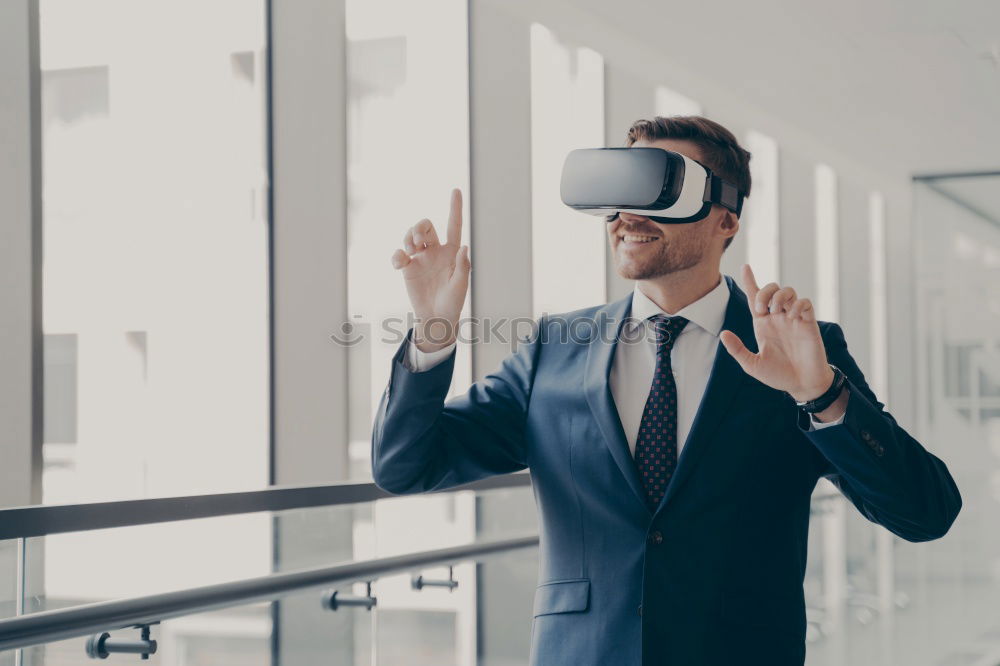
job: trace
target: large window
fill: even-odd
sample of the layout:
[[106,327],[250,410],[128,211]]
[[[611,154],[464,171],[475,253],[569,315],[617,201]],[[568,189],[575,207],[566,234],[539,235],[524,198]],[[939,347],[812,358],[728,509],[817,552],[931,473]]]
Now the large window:
[[816,291],[815,306],[817,319],[825,321],[838,321],[839,317],[838,259],[839,255],[838,213],[837,198],[837,180],[835,171],[828,164],[817,164],[814,171],[815,195],[814,203],[815,209],[815,231]]
[[[445,237],[451,188],[464,190],[466,243],[470,229],[469,198],[468,10],[465,0],[438,0],[430,4],[399,0],[347,0],[346,7],[348,78],[348,309],[358,334],[350,351],[350,454],[354,476],[370,478],[371,427],[375,410],[388,381],[392,360],[409,325],[405,318],[411,309],[401,274],[389,263],[394,250],[402,247],[405,231],[425,216],[433,221],[441,238]],[[378,584],[379,612],[371,617],[372,627],[357,623],[355,639],[360,644],[373,641],[376,663],[439,664],[476,664],[476,632],[475,565],[468,563],[455,567],[455,577],[463,583],[446,597],[413,590],[408,576],[385,577]],[[407,497],[358,510],[352,535],[356,560],[466,542],[475,537],[474,493],[440,496]],[[470,345],[460,341],[452,390],[464,392],[471,380]],[[447,568],[435,568],[421,572],[432,578],[447,578]],[[413,530],[421,521],[442,526],[438,530]]]
[[881,192],[872,192],[869,196],[869,259],[870,281],[870,344],[871,352],[870,375],[870,386],[883,403],[889,405],[888,366],[888,299],[889,293],[887,255],[887,237],[885,199]]
[[531,29],[532,263],[534,314],[556,313],[603,303],[606,297],[606,226],[602,219],[575,212],[564,205],[558,196],[562,165],[568,152],[577,148],[604,146],[604,62],[602,56],[591,49],[564,43],[551,30],[540,24],[532,24]]
[[[269,483],[268,243],[265,0],[217,3],[176,0],[165,2],[42,0],[40,4],[43,170],[43,304],[45,400],[43,494],[45,503],[65,503],[257,489]],[[195,575],[206,581],[263,575],[270,569],[270,528],[267,515],[234,520],[225,540],[212,539],[209,550],[198,545],[211,537],[186,523],[160,525],[137,538],[138,530],[61,535],[31,542],[28,549],[44,548],[46,607],[182,587]],[[219,664],[220,653],[191,648],[190,658]],[[193,549],[199,549],[196,568],[183,565]],[[159,557],[178,566],[146,568]],[[170,639],[166,652],[185,651]],[[266,632],[253,634],[265,644]]]
[[751,195],[745,202],[741,223],[744,227],[747,240],[747,260],[753,270],[759,286],[772,281],[780,283],[779,191],[778,146],[774,139],[760,132],[752,130],[745,135],[744,146],[751,154],[750,164],[752,185]]
[[44,328],[46,335],[47,406],[57,411],[47,418],[46,459],[59,465],[45,469],[45,502],[88,501],[261,487],[268,481],[268,332],[266,173],[264,98],[264,2],[204,6],[196,1],[136,4],[125,0],[86,3],[46,0],[41,3],[41,42],[44,190]]

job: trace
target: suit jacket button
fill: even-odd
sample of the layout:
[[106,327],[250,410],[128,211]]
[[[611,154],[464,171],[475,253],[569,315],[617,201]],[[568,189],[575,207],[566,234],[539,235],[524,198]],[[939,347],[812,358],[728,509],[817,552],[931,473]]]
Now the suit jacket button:
[[869,432],[866,430],[861,430],[861,437],[866,441],[867,441],[871,440],[871,436]]
[[642,616],[642,604],[640,603],[638,607],[638,615],[641,616]]
[[648,541],[653,544],[661,544],[663,540],[663,537],[661,532],[657,530],[651,533],[648,538]]

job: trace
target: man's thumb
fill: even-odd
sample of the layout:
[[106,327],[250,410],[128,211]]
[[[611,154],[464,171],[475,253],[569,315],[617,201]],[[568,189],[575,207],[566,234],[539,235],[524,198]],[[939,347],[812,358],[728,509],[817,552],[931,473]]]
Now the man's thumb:
[[727,351],[739,364],[744,371],[750,374],[751,366],[751,362],[754,355],[743,343],[741,339],[734,333],[728,330],[723,330],[720,334],[720,339]]

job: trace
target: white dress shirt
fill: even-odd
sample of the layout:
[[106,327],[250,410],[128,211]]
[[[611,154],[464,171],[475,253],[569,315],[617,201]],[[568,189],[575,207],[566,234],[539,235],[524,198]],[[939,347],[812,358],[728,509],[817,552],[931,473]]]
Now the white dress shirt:
[[[671,365],[677,391],[677,437],[679,455],[689,433],[706,387],[716,353],[728,353],[721,345],[719,340],[730,295],[727,283],[720,275],[720,283],[705,295],[674,313],[667,313],[642,293],[637,282],[633,293],[630,320],[623,324],[631,330],[623,330],[621,338],[617,343],[609,378],[610,389],[633,457],[643,411],[652,385],[656,359],[656,336],[651,330],[650,317],[659,314],[685,317],[688,321],[671,348]],[[416,372],[427,371],[442,361],[455,349],[455,344],[434,352],[422,352],[411,342],[404,357],[404,365]],[[843,423],[844,415],[835,421],[820,422],[811,415],[811,431]],[[645,327],[645,333],[637,332],[639,326]]]

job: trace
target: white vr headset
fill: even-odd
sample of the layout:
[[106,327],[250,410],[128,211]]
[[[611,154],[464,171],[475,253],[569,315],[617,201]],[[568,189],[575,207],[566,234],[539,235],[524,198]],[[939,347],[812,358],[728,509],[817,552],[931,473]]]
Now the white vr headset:
[[659,148],[640,147],[636,148],[598,148],[573,150],[568,154],[563,167],[560,192],[563,203],[580,212],[605,217],[610,223],[622,212],[645,216],[657,222],[667,224],[697,222],[709,214],[712,204],[718,204],[740,216],[745,195],[736,186],[714,174],[709,168],[682,154]]

